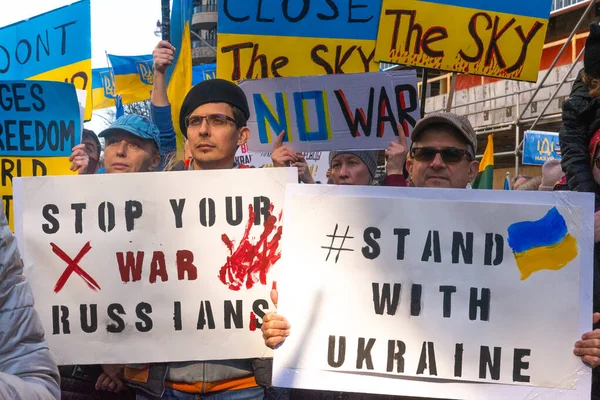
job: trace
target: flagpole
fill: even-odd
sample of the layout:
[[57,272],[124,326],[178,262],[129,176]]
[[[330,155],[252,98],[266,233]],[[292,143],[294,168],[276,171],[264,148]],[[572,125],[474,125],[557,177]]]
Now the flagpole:
[[[169,41],[170,43],[170,0],[161,0],[161,5],[162,25],[161,30],[162,36],[162,40]],[[178,0],[173,0],[176,1]]]

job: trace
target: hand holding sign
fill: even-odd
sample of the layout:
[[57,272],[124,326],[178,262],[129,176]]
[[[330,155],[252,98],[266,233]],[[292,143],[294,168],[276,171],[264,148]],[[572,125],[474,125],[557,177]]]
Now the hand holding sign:
[[[266,314],[263,320],[262,328],[261,328],[264,341],[266,346],[272,349],[274,349],[286,340],[290,333],[290,327],[291,327],[286,318],[276,313],[271,312]],[[278,292],[276,288],[276,284],[274,281],[270,295],[273,303],[277,308],[278,298]]]
[[401,124],[397,124],[398,128],[398,142],[392,142],[385,151],[386,163],[386,171],[388,175],[402,175],[407,153],[408,152],[407,143],[405,132]]
[[301,182],[307,184],[314,184],[315,182],[313,178],[307,162],[304,155],[299,154],[297,162],[290,166],[298,168],[298,177]]
[[289,146],[283,145],[283,141],[286,135],[286,131],[282,131],[277,137],[274,142],[273,151],[271,157],[274,167],[283,167],[290,166],[291,163],[296,163],[298,160],[298,153],[294,152]]
[[[588,364],[593,368],[600,366],[600,329],[596,329],[583,335],[582,336],[582,340],[575,342],[574,354],[578,356],[582,357],[582,361]],[[600,313],[593,313],[593,323],[594,325],[600,322]]]
[[103,373],[99,376],[95,386],[95,389],[99,391],[107,391],[117,393],[121,392],[124,388],[123,377],[124,369],[124,365],[119,364],[109,365],[111,364],[102,365]]
[[159,42],[153,51],[153,58],[155,70],[160,73],[165,73],[167,68],[172,65],[174,59],[175,49],[168,41],[163,41]]
[[72,153],[69,159],[72,163],[70,167],[71,171],[76,171],[80,174],[85,174],[87,170],[89,162],[89,157],[85,151],[85,144],[80,144],[72,148]]

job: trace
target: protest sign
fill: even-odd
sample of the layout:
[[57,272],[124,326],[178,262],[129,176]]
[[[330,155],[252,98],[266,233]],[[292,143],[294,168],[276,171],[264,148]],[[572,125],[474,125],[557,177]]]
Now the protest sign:
[[257,169],[126,174],[107,174],[70,177],[25,178],[18,181],[21,186],[15,193],[21,206],[20,234],[23,245],[25,271],[36,299],[36,307],[44,326],[49,347],[60,364],[130,363],[250,358],[264,356],[266,352],[260,330],[262,317],[270,309],[269,294],[279,268],[281,228],[285,183],[297,181],[297,171],[291,169]]
[[552,3],[546,0],[507,0],[503,1],[459,0],[383,0],[375,56],[376,61],[419,66],[436,69],[534,82],[538,80],[538,72]]
[[268,2],[251,2],[244,0],[226,0],[219,2],[217,65],[217,77],[234,81],[244,79],[352,73],[378,71],[380,66],[373,61],[381,3],[377,1],[356,0],[346,1],[337,0],[292,2],[284,1],[280,7],[269,7]]
[[573,346],[583,333],[592,330],[593,223],[593,195],[574,193],[528,193],[457,190],[444,190],[444,194],[427,189],[345,187],[314,185],[287,185],[281,271],[278,282],[279,294],[278,313],[288,318],[292,333],[274,353],[273,386],[457,399],[589,399],[591,369],[573,354]]
[[292,78],[263,79],[243,81],[240,85],[249,100],[250,116],[248,127],[257,135],[251,135],[248,145],[255,152],[272,152],[274,138],[283,131],[287,132],[285,140],[295,151],[304,152],[339,150],[385,149],[399,134],[397,123],[403,124],[405,134],[409,135],[420,116],[416,83],[416,71],[401,71]]
[[20,22],[0,28],[0,80],[19,80],[23,79],[44,80],[73,83],[78,89],[87,91],[86,121],[91,119],[92,109],[92,100],[91,81],[92,77],[91,58],[91,29],[90,0],[83,0]]
[[[325,183],[327,182],[326,174],[329,167],[329,152],[304,152],[303,154],[308,165],[311,175],[316,182]],[[249,151],[247,144],[239,147],[236,153],[235,160],[236,164],[241,165],[245,165],[257,168],[273,168],[273,162],[271,158],[271,153],[256,153]]]
[[559,137],[558,133],[554,132],[526,131],[524,135],[523,164],[534,165],[543,165],[548,159],[561,159]]
[[24,80],[25,81],[4,81],[0,83],[0,160],[1,179],[0,194],[11,229],[13,228],[12,189],[12,178],[24,176],[62,175],[71,173],[69,157],[74,146],[80,143],[82,127],[78,95],[73,85],[61,82]]

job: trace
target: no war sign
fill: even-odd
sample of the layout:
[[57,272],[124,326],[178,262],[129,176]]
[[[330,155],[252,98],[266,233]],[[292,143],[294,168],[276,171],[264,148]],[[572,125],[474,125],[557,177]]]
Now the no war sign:
[[284,141],[296,151],[303,152],[349,150],[383,149],[396,140],[399,133],[398,124],[402,125],[405,134],[409,135],[420,116],[415,71],[384,72],[292,78],[280,78],[243,81],[240,85],[250,102],[250,118],[248,125],[252,132],[248,146],[254,152],[272,152],[274,139],[283,131],[287,132]]

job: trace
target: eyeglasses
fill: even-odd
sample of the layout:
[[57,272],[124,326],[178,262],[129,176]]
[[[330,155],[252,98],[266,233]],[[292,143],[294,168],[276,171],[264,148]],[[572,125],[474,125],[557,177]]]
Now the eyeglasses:
[[226,115],[222,114],[211,114],[204,116],[194,115],[186,117],[185,122],[186,128],[200,128],[205,118],[210,127],[214,128],[218,128],[226,126],[230,122],[238,126],[239,126],[238,122],[234,119]]
[[600,169],[600,157],[599,157],[595,159],[594,158],[594,163],[597,168]]
[[472,154],[467,150],[451,147],[440,149],[429,147],[423,147],[419,148],[411,148],[411,157],[418,162],[430,162],[434,160],[437,154],[441,154],[442,161],[446,164],[455,164],[461,162],[466,155],[470,161],[474,160]]

